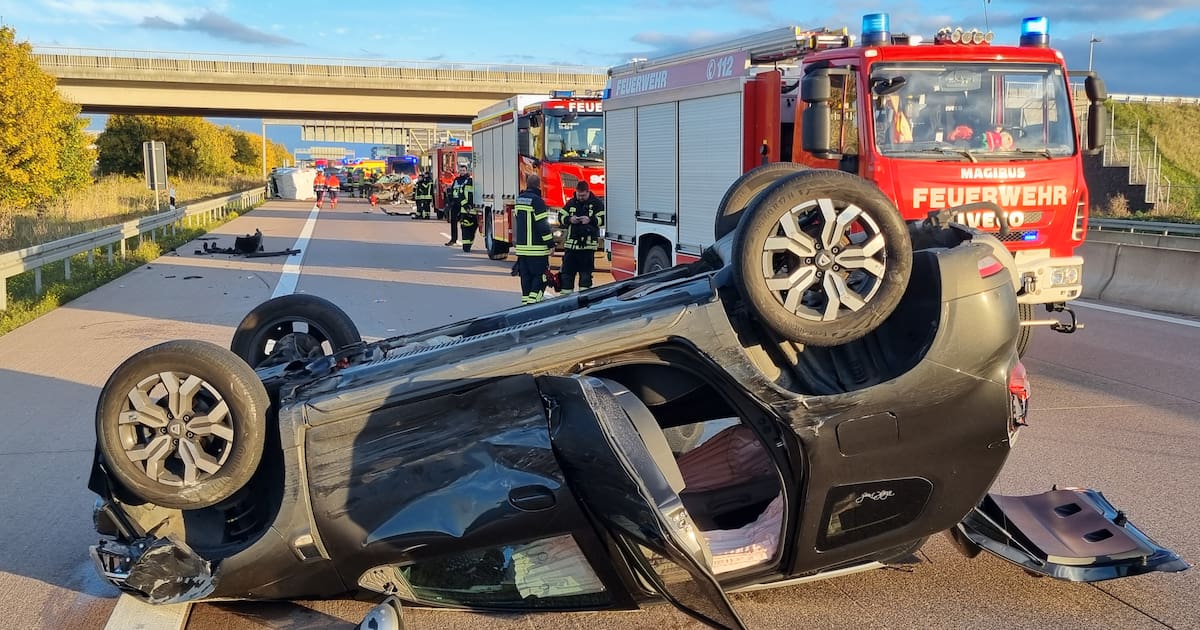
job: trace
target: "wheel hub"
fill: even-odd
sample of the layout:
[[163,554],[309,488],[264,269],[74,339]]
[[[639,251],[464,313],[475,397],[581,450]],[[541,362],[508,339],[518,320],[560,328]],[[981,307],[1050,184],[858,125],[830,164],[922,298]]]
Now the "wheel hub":
[[816,265],[823,270],[831,267],[835,259],[825,251],[820,251],[815,259]]
[[168,433],[177,438],[181,436],[186,431],[186,426],[184,422],[180,420],[173,420],[168,425]]

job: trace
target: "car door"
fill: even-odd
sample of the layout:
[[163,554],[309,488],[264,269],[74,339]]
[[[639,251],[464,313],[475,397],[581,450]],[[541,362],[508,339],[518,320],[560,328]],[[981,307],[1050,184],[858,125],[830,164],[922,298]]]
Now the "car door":
[[638,398],[614,381],[585,376],[577,377],[542,377],[538,384],[550,405],[551,439],[569,485],[610,540],[620,550],[624,566],[642,583],[692,617],[714,628],[742,629],[743,625],[714,577],[709,546],[679,497],[685,483],[665,437],[651,413]]

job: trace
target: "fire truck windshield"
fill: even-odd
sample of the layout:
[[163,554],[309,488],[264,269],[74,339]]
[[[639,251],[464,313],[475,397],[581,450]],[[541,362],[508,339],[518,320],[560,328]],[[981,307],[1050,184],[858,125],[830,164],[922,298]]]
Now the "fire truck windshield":
[[545,156],[548,161],[570,161],[601,162],[604,158],[603,114],[566,114],[564,115],[546,115],[545,120]]
[[1060,67],[1052,64],[958,63],[878,63],[871,68],[871,84],[876,147],[882,155],[904,159],[955,159],[975,161],[1009,160],[1026,156],[1030,159],[1048,159],[1073,155],[1076,149],[1074,119],[1069,103],[1065,75]]

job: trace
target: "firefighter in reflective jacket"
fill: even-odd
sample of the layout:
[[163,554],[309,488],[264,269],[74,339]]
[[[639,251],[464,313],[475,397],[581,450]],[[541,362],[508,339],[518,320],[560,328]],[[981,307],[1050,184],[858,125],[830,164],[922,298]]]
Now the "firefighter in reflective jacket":
[[430,172],[424,171],[414,186],[414,197],[416,202],[418,219],[429,219],[433,218],[432,209],[434,186]]
[[553,237],[548,218],[548,209],[541,195],[539,175],[529,174],[526,179],[526,187],[515,200],[513,226],[515,252],[517,256],[516,268],[521,282],[522,304],[532,304],[541,300],[548,281],[549,260],[553,243]]
[[[444,245],[452,246],[458,243],[458,231],[463,212],[471,208],[473,201],[473,181],[465,166],[460,166],[458,175],[451,185],[447,201],[447,218],[450,225],[451,239]],[[464,251],[469,251],[470,242],[463,242]]]
[[561,295],[568,295],[574,290],[576,273],[579,277],[579,289],[584,290],[592,287],[596,251],[599,243],[600,230],[605,224],[605,209],[602,201],[591,193],[587,181],[578,181],[574,197],[567,202],[559,213],[559,224],[567,228],[561,274]]

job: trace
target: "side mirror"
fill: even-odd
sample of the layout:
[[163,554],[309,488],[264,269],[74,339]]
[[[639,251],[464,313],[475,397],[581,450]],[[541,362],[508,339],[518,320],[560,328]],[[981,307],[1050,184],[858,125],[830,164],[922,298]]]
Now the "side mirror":
[[1084,83],[1085,91],[1090,102],[1097,103],[1107,100],[1108,96],[1104,80],[1094,73],[1086,77]]
[[837,159],[841,155],[833,151],[830,140],[830,107],[829,103],[832,99],[832,83],[827,69],[817,69],[806,74],[801,82],[800,98],[807,104],[802,113],[802,149],[818,158],[827,159]]
[[1091,155],[1098,153],[1104,146],[1107,134],[1108,118],[1106,112],[1106,108],[1103,102],[1092,102],[1088,108],[1087,148],[1086,152]]
[[527,129],[525,130],[519,130],[518,135],[518,151],[520,155],[531,155],[531,146],[530,135]]
[[404,626],[400,601],[394,595],[388,597],[380,604],[370,609],[362,621],[356,626],[355,630],[404,630]]

